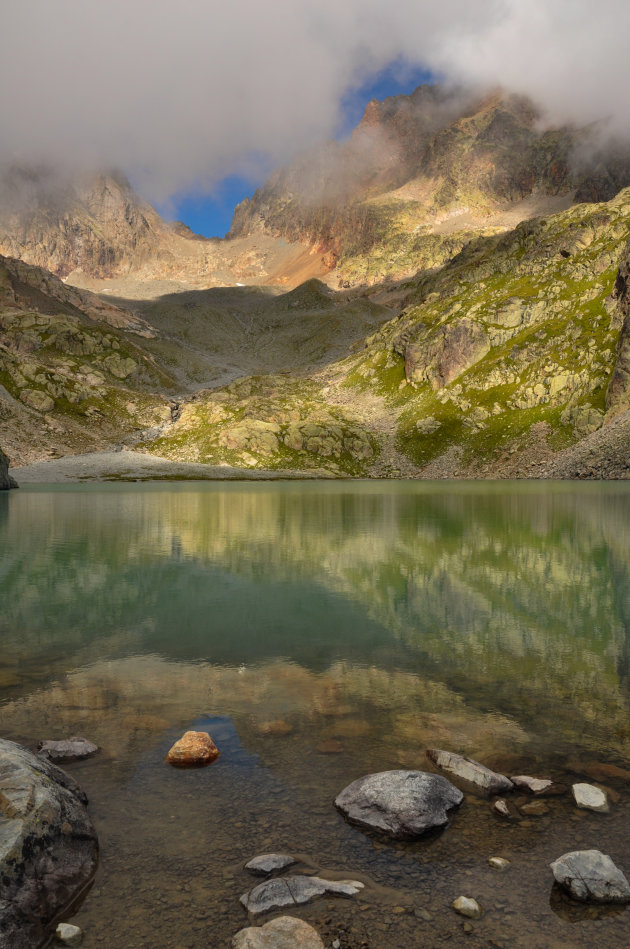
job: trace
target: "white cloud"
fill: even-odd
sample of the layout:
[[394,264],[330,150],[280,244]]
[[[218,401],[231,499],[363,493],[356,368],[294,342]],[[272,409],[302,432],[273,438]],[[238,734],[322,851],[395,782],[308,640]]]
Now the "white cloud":
[[339,123],[340,98],[352,86],[398,57],[466,83],[498,85],[533,96],[555,121],[588,122],[607,115],[618,133],[629,134],[627,111],[630,63],[626,48],[630,25],[630,6],[623,0],[478,0],[248,0],[110,0],[105,4],[87,0],[24,0],[5,6],[2,17],[3,47],[0,57],[0,160],[24,162],[48,161],[64,166],[118,166],[141,181],[154,200],[197,182],[207,185],[246,164],[254,151],[276,162],[286,161],[297,150],[332,134]]

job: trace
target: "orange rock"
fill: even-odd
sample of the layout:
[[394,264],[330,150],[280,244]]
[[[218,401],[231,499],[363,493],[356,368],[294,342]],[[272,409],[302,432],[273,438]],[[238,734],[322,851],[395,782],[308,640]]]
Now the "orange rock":
[[165,760],[175,767],[198,767],[210,764],[218,757],[220,753],[209,734],[205,732],[188,731],[172,746]]

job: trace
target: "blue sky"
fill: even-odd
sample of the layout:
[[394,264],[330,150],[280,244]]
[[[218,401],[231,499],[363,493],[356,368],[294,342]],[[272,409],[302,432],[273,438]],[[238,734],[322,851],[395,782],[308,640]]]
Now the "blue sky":
[[[249,196],[265,181],[272,169],[263,162],[253,163],[261,169],[257,177],[246,177],[237,174],[229,176],[219,183],[209,196],[191,192],[174,198],[167,204],[157,206],[158,211],[168,220],[181,220],[195,232],[207,237],[224,237],[230,227],[234,208],[244,197]],[[393,64],[348,94],[342,102],[342,124],[336,137],[341,140],[347,137],[360,120],[366,105],[372,99],[383,99],[389,96],[411,93],[419,84],[432,81],[434,77],[425,70],[415,69],[399,64]]]

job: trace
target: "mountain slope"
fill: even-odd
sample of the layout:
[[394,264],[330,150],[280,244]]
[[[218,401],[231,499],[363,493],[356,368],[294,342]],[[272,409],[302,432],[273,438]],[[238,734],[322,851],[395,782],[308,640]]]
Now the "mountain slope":
[[10,168],[0,178],[0,253],[46,269],[75,286],[102,289],[105,281],[108,289],[141,297],[153,294],[146,286],[162,280],[163,292],[212,286],[227,286],[239,283],[294,285],[310,277],[324,274],[327,268],[318,255],[309,248],[280,239],[263,236],[227,242],[200,237],[181,224],[167,224],[152,207],[138,196],[123,176],[116,173],[86,177],[72,182],[60,179],[49,171]]

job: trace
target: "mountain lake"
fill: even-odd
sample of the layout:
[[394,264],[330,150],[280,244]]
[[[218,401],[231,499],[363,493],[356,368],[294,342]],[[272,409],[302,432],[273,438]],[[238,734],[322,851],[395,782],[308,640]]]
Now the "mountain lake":
[[[260,881],[243,868],[251,857],[272,851],[292,854],[303,872],[364,881],[365,889],[354,899],[327,898],[255,919],[256,926],[286,912],[315,925],[327,947],[383,949],[469,945],[534,949],[628,946],[628,909],[577,904],[556,890],[549,864],[567,851],[598,848],[630,877],[630,483],[405,482],[124,483],[26,487],[0,496],[0,718],[3,736],[35,750],[39,740],[84,736],[102,748],[95,757],[65,766],[87,792],[100,841],[100,863],[93,886],[72,920],[84,930],[83,947],[178,949],[225,946],[249,920],[238,898]],[[347,824],[332,802],[348,783],[368,773],[404,768],[434,771],[427,747],[465,754],[505,774],[553,778],[562,792],[545,798],[539,816],[521,810],[531,799],[519,792],[509,795],[513,820],[497,817],[488,798],[465,787],[465,800],[444,831],[415,841],[391,841]],[[167,750],[187,729],[209,731],[220,750],[220,759],[205,769],[181,770],[164,763]],[[595,783],[609,793],[609,814],[577,809],[570,791],[574,782]],[[474,897],[484,910],[481,920],[465,921],[449,905],[460,895]],[[492,855],[511,861],[502,873],[488,865]]]

